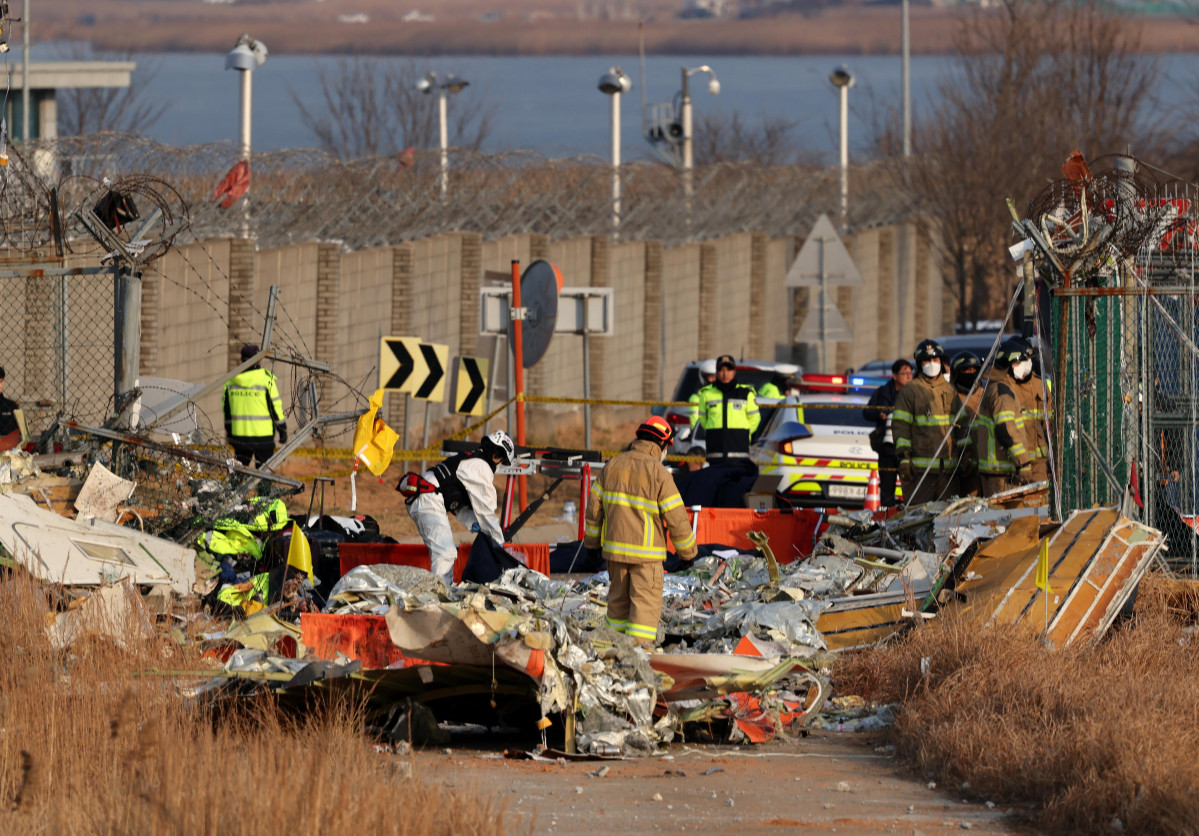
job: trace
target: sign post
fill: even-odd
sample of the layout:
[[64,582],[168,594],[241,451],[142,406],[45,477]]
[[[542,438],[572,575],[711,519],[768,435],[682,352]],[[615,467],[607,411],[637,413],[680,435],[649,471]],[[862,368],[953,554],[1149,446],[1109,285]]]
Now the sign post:
[[[525,316],[525,310],[521,305],[521,285],[520,262],[514,259],[511,263],[512,297],[511,320],[512,324],[512,342],[514,357],[514,382],[516,402],[516,443],[518,447],[525,445],[525,418],[523,360],[523,342],[522,323]],[[520,511],[525,510],[527,498],[527,479],[522,475],[519,480]]]
[[828,290],[831,286],[861,286],[864,281],[827,215],[821,214],[787,274],[785,284],[788,288],[803,287],[817,287],[819,291],[817,310],[811,311],[795,337],[795,342],[816,343],[820,346],[820,370],[825,373],[835,371],[829,367],[829,342],[853,340],[852,332],[839,310],[829,297]]
[[[614,289],[609,287],[584,287],[580,288],[564,287],[560,290],[558,316],[555,326],[555,333],[572,333],[581,335],[583,343],[583,399],[591,399],[590,350],[590,336],[611,336],[614,332]],[[591,424],[591,406],[588,402],[584,407],[585,431],[584,447],[590,450],[592,445]]]

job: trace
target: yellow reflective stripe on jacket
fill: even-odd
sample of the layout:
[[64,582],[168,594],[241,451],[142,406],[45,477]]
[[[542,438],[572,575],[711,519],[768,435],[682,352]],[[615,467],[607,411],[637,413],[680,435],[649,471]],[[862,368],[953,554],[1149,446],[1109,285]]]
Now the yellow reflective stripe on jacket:
[[620,505],[640,510],[659,511],[658,503],[654,500],[619,492],[608,492],[603,494],[603,499],[606,505]]
[[696,544],[696,539],[694,534],[689,534],[683,538],[680,542],[675,543],[676,549],[686,550]]
[[666,556],[666,546],[655,546],[647,547],[643,545],[624,543],[608,540],[604,540],[603,551],[613,554],[644,559],[664,560]]

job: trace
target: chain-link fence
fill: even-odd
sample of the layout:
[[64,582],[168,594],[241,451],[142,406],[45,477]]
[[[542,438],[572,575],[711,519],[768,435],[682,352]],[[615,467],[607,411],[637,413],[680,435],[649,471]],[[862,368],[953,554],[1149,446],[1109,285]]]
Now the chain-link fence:
[[1171,566],[1193,574],[1199,573],[1199,534],[1195,528],[1199,503],[1199,309],[1199,187],[1167,178],[1145,164],[1096,174],[1093,179],[1068,178],[1051,201],[1040,200],[1040,228],[1063,269],[1055,273],[1062,286],[1054,288],[1053,314],[1057,455],[1061,507],[1065,509],[1123,502],[1148,524],[1166,532]]
[[[0,330],[0,363],[6,371],[4,395],[19,403],[30,430],[34,435],[53,424],[57,416],[66,415],[87,423],[100,423],[111,413],[114,385],[114,278],[110,269],[97,272],[78,271],[68,275],[19,276],[0,278],[0,318],[9,325]],[[57,272],[52,265],[42,264],[46,273]]]

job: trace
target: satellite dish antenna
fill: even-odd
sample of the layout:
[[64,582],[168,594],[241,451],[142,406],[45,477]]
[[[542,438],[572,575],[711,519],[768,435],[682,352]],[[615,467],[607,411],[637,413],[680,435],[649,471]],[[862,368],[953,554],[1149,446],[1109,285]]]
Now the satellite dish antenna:
[[538,260],[531,263],[522,274],[520,287],[522,307],[528,311],[522,329],[523,368],[531,368],[544,356],[553,336],[557,317],[559,294],[563,281],[562,274],[556,266],[545,260]]

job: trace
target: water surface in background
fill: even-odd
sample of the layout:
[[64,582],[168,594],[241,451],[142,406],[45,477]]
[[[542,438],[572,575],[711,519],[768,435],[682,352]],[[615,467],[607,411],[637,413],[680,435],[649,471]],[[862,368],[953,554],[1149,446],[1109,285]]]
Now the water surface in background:
[[[450,109],[494,104],[496,113],[484,151],[528,149],[553,157],[610,154],[610,99],[597,90],[597,81],[609,66],[619,65],[633,78],[634,88],[622,101],[622,141],[625,161],[653,156],[642,136],[642,86],[637,57],[462,57],[420,59],[420,67],[459,75],[472,83],[464,92],[450,97]],[[869,146],[873,126],[884,108],[899,107],[901,62],[896,56],[862,57],[667,56],[647,58],[644,88],[649,104],[671,101],[681,86],[681,68],[710,63],[722,84],[719,96],[708,95],[706,75],[695,75],[690,86],[697,123],[703,114],[737,112],[752,125],[766,115],[793,121],[795,145],[835,161],[838,138],[838,92],[827,79],[831,70],[844,63],[857,80],[849,95],[851,153],[861,153]],[[178,146],[237,139],[239,111],[239,73],[224,70],[224,54],[154,54],[137,57],[143,68],[154,68],[145,93],[147,100],[170,103],[170,110],[148,131],[155,139]],[[338,58],[273,54],[253,76],[253,147],[262,150],[315,146],[315,137],[302,120],[293,92],[314,112],[324,111],[318,80],[321,68],[333,70]],[[944,80],[953,82],[954,60],[941,56],[920,56],[911,61],[913,107],[919,116]],[[1165,77],[1158,94],[1167,106],[1189,102],[1199,70],[1199,55],[1179,54],[1162,57]],[[37,48],[33,58],[47,61],[56,57],[49,48]],[[413,59],[400,57],[377,60],[407,63]]]

